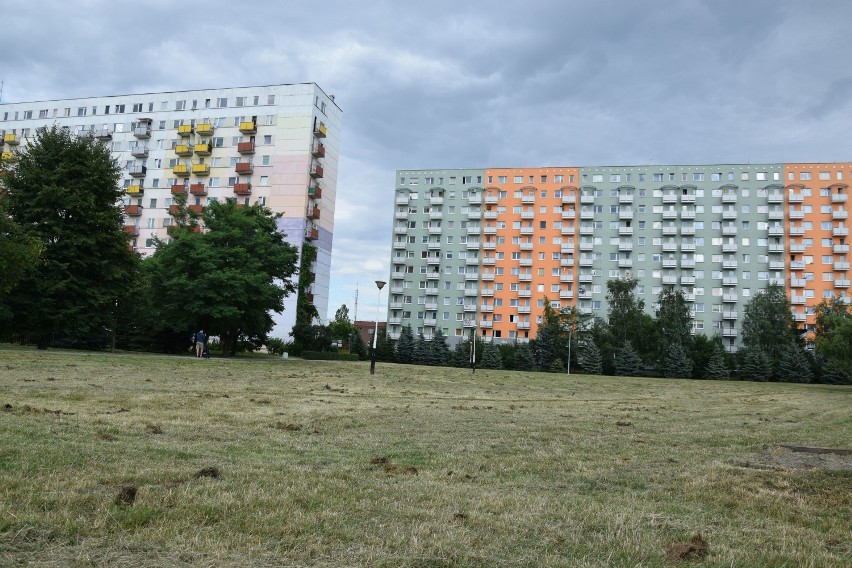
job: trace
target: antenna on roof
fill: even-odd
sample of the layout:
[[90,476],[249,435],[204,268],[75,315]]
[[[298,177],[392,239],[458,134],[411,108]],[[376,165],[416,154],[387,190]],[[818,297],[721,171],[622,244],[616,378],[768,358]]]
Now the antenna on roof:
[[4,82],[2,81],[0,81],[0,104],[2,104],[2,100],[3,88]]
[[358,286],[358,282],[356,281],[355,301],[354,306],[354,314],[353,321],[357,321],[358,301],[358,293],[359,295]]

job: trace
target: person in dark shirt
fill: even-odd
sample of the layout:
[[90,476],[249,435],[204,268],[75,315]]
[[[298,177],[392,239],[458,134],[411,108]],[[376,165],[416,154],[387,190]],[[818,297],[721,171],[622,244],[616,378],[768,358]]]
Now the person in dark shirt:
[[203,352],[206,341],[206,335],[203,329],[200,329],[195,335],[195,343],[196,357],[201,359]]

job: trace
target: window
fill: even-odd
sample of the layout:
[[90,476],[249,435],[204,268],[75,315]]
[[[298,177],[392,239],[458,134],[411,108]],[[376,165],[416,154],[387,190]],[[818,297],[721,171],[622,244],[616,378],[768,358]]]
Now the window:
[[228,105],[228,99],[226,98],[218,98],[217,101],[217,107],[220,108],[226,108]]
[[813,178],[811,178],[811,173],[809,172],[800,172],[799,177],[800,180],[809,181]]
[[523,183],[523,176],[514,176],[514,183]]
[[268,186],[268,182],[269,180],[268,176],[261,176],[260,179],[260,186]]
[[175,101],[175,110],[180,111],[185,110],[186,106],[186,102],[185,100]]

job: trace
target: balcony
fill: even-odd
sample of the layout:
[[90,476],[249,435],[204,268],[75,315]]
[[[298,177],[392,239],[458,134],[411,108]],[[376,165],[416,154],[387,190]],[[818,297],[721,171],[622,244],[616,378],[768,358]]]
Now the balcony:
[[618,199],[619,204],[632,204],[634,201],[634,195],[632,194],[619,194]]
[[486,196],[484,200],[485,204],[490,204],[494,205],[498,203],[498,197],[494,196]]
[[664,259],[663,258],[662,263],[663,268],[676,268],[679,262],[675,259]]
[[137,217],[142,215],[143,210],[143,206],[139,205],[125,205],[125,214],[130,217]]
[[112,140],[112,130],[108,128],[100,128],[96,130],[95,129],[94,134],[95,138],[104,141],[108,141]]
[[694,276],[681,276],[680,279],[680,284],[682,285],[686,285],[691,286],[695,285],[696,279]]
[[737,294],[724,294],[722,297],[722,301],[725,303],[735,303],[739,300]]
[[804,214],[803,210],[791,210],[788,214],[789,219],[802,219],[804,218]]
[[522,314],[530,314],[531,312],[531,307],[529,306],[518,306],[517,309],[517,313]]
[[807,282],[805,279],[791,278],[790,281],[790,286],[794,288],[802,288],[806,286]]
[[807,315],[804,313],[794,313],[793,316],[794,321],[799,322],[803,322],[807,321]]
[[723,226],[722,229],[722,235],[725,236],[735,236],[737,233],[737,227],[735,226]]
[[319,122],[316,127],[313,133],[315,137],[320,138],[325,138],[327,135],[327,129],[323,122]]
[[424,326],[435,327],[437,324],[437,319],[433,318],[425,318],[423,321]]
[[142,165],[135,165],[128,168],[128,172],[131,176],[136,177],[144,177],[147,171],[147,167]]
[[188,206],[188,209],[193,212],[197,214],[201,214],[203,209],[203,205],[201,204],[193,204]]
[[524,282],[531,282],[532,278],[532,274],[519,274],[517,277],[519,281]]
[[243,175],[249,175],[253,173],[253,163],[249,162],[242,161],[235,164],[235,173]]
[[681,203],[695,203],[696,198],[695,194],[686,193],[688,194],[681,194],[680,199]]
[[517,322],[517,329],[524,329],[528,330],[531,326],[530,322],[519,322],[521,321]]
[[632,251],[633,249],[633,245],[632,241],[619,241],[618,248],[619,251]]
[[767,215],[768,220],[773,221],[778,221],[784,219],[784,215],[783,210],[777,209],[768,210]]
[[573,277],[571,273],[561,273],[559,277],[560,282],[564,283],[568,283],[573,282]]
[[846,271],[850,269],[850,263],[845,261],[835,261],[833,264],[833,269],[836,271]]
[[[0,154],[0,158],[4,161],[12,160],[15,156],[15,152],[2,152],[2,154]],[[0,144],[1,147],[3,145],[1,144]]]
[[736,203],[737,201],[737,194],[735,193],[723,193],[722,196],[722,203]]
[[737,213],[736,209],[730,210],[732,209],[727,209],[722,211],[722,219],[725,220],[735,220],[737,217]]
[[[496,242],[484,242],[482,245],[483,250],[495,250],[496,248]],[[471,245],[477,245],[478,247],[477,243],[468,243],[468,248],[471,248]]]
[[582,251],[590,251],[594,250],[594,242],[592,241],[587,241],[581,240],[578,245],[579,250]]
[[584,235],[594,235],[595,229],[594,231],[594,226],[590,224],[581,224],[579,228],[579,234]]
[[6,133],[3,137],[3,143],[11,145],[19,145],[19,140],[18,135],[14,133]]
[[439,196],[433,196],[435,197],[430,197],[430,205],[432,206],[436,206],[443,205],[444,203],[444,198]]
[[[310,228],[305,230],[305,240],[317,240],[319,235],[319,230],[314,228]],[[402,293],[402,288],[400,288],[400,292],[393,292],[395,288],[391,288],[392,293]]]
[[849,288],[850,286],[850,280],[846,279],[839,279],[834,281],[834,284],[835,288]]
[[409,213],[405,211],[396,211],[394,217],[398,220],[404,220],[408,219]]
[[568,210],[563,210],[561,215],[563,220],[572,220],[576,218],[576,212],[573,208]]
[[210,123],[200,123],[196,125],[196,131],[199,136],[212,136],[214,132],[214,126]]
[[195,183],[191,184],[189,189],[191,194],[195,196],[207,196],[207,186],[203,183]]
[[251,194],[252,187],[252,183],[235,183],[233,189],[234,193],[237,195],[241,195],[245,196]]
[[322,178],[324,174],[324,171],[322,166],[318,164],[314,164],[316,165],[313,165],[310,171],[310,176],[314,178]]
[[593,204],[595,199],[594,194],[581,194],[580,197],[580,203],[583,204]]
[[666,275],[662,276],[662,283],[665,285],[673,285],[677,284],[677,277],[672,275]]
[[521,199],[521,203],[524,204],[534,204],[535,202],[535,195],[523,195]]
[[634,212],[631,210],[620,210],[619,213],[619,220],[623,220],[628,221],[633,219],[634,217]]
[[473,210],[468,212],[468,219],[471,220],[477,220],[481,219],[481,211],[479,210]]
[[484,218],[488,220],[496,220],[498,215],[496,211],[485,211],[483,215]]
[[532,227],[521,227],[520,232],[521,235],[530,235],[534,234],[534,228]]
[[144,187],[140,184],[132,184],[127,187],[126,192],[129,196],[138,197],[142,196],[144,193]]
[[248,135],[252,135],[257,133],[257,123],[253,121],[243,121],[239,123],[239,131],[244,134]]
[[771,192],[767,194],[767,201],[770,203],[783,203],[784,198],[783,193],[779,192]]
[[802,193],[798,193],[790,192],[787,199],[789,204],[790,203],[802,203],[804,199],[804,194]]
[[409,202],[409,196],[407,195],[398,195],[395,199],[395,204],[400,205],[407,205]]
[[590,210],[581,210],[580,213],[580,219],[585,220],[594,220],[594,211]]
[[134,128],[133,134],[136,138],[141,139],[149,139],[151,135],[151,129],[150,125],[145,125],[141,126]]
[[738,283],[738,278],[736,277],[723,277],[722,280],[722,284],[725,286],[736,286]]
[[676,252],[677,250],[677,242],[668,241],[662,243],[661,247],[664,252]]
[[149,155],[149,148],[146,146],[138,146],[131,149],[131,155],[137,158],[147,158]]
[[192,156],[194,151],[193,145],[187,144],[179,144],[175,146],[175,152],[178,156],[187,157]]
[[847,194],[839,193],[832,193],[831,198],[831,202],[834,203],[846,203],[848,198]]
[[475,195],[469,194],[468,200],[468,204],[471,205],[481,205],[483,201],[482,200],[482,196],[480,195]]
[[592,267],[594,264],[594,258],[591,256],[581,255],[578,261],[578,265],[582,267]]
[[834,227],[832,230],[832,235],[838,237],[843,237],[848,236],[849,232],[848,228],[842,227]]
[[[490,297],[494,296],[494,289],[486,288],[484,288],[478,293],[482,296],[486,297]],[[476,291],[475,288],[472,292],[472,295],[476,295]]]
[[784,235],[784,227],[782,226],[772,226],[768,228],[768,235],[771,236],[776,237],[780,237]]
[[190,124],[183,125],[178,125],[178,135],[181,137],[188,137],[194,134],[194,127]]
[[620,259],[619,258],[618,263],[619,268],[630,268],[633,266],[632,259]]
[[207,143],[200,143],[195,145],[195,153],[199,156],[210,156],[212,152],[212,148],[211,144]]
[[409,229],[405,226],[397,226],[395,227],[394,228],[394,233],[398,235],[405,235]]
[[674,193],[664,193],[662,197],[663,203],[666,204],[673,204],[677,203],[678,199],[678,195]]
[[469,226],[467,229],[467,234],[472,236],[475,235],[479,235],[481,227],[477,226]]
[[125,225],[124,228],[125,233],[132,236],[138,236],[139,234],[139,227],[136,225]]
[[667,209],[669,210],[663,210],[662,213],[662,218],[665,220],[673,220],[678,218],[678,212],[675,210]]
[[694,220],[696,214],[695,210],[691,209],[686,209],[682,210],[680,215],[682,220]]
[[483,234],[490,235],[496,235],[497,231],[497,228],[493,226],[486,226],[482,228],[482,230]]
[[[170,215],[175,215],[180,214],[181,210],[181,206],[177,204],[172,204],[171,206],[170,204],[168,211]],[[171,229],[173,226],[169,228]]]
[[205,176],[209,175],[210,171],[210,166],[207,164],[192,164],[192,173],[199,176]]
[[590,273],[580,273],[577,278],[578,282],[583,283],[589,283],[593,282],[593,275]]
[[[737,244],[735,243],[723,243],[722,246],[722,251],[730,253],[735,252],[738,250]],[[782,250],[783,252],[783,247]]]
[[496,259],[493,257],[486,257],[482,258],[481,263],[484,266],[494,266],[496,263]]
[[322,187],[317,183],[308,187],[308,196],[314,199],[321,199],[322,195]]
[[833,253],[836,254],[844,254],[849,252],[850,248],[851,247],[847,244],[837,244],[833,245]]
[[736,328],[724,328],[720,331],[722,331],[722,336],[725,337],[735,337],[738,335],[737,330]]
[[834,209],[836,210],[832,210],[832,219],[836,220],[841,219],[847,219],[848,217],[848,212],[844,210],[840,209]]
[[185,195],[187,192],[187,186],[184,184],[175,184],[171,186],[171,191],[172,195]]
[[722,318],[725,320],[736,320],[738,317],[738,312],[736,311],[723,311],[722,314]]
[[535,219],[535,212],[529,211],[525,211],[521,212],[521,219],[524,220],[531,220]]
[[774,260],[770,260],[769,262],[769,266],[770,270],[784,270],[785,266],[785,265],[784,261]]
[[[723,260],[722,265],[723,269],[736,269],[738,265],[738,261],[736,260]],[[783,267],[783,261],[782,264],[782,269]]]
[[673,236],[677,234],[678,230],[677,231],[677,226],[673,225],[664,225],[662,228],[662,234],[665,236]]
[[560,266],[563,267],[570,267],[574,266],[575,262],[573,258],[565,258],[560,260]]
[[807,299],[804,295],[800,295],[792,294],[790,298],[790,300],[791,304],[796,305],[803,305],[805,304]]
[[782,253],[785,251],[785,247],[783,243],[772,243],[768,244],[768,251],[771,253]]
[[574,295],[572,290],[568,289],[570,290],[561,290],[559,294],[560,299],[572,299]]
[[429,219],[434,220],[439,220],[443,219],[443,212],[441,211],[430,211],[429,215]]
[[633,235],[633,229],[632,227],[624,226],[619,226],[619,235],[622,236],[629,236]]
[[805,262],[803,261],[791,261],[790,264],[790,269],[794,271],[797,270],[805,270],[806,266]]

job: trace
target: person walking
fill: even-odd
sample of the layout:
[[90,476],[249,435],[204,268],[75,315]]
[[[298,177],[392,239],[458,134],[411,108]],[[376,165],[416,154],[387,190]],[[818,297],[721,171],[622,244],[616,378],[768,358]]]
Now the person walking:
[[200,329],[195,335],[195,343],[196,357],[201,358],[203,354],[204,348],[207,338],[205,333],[203,329]]

